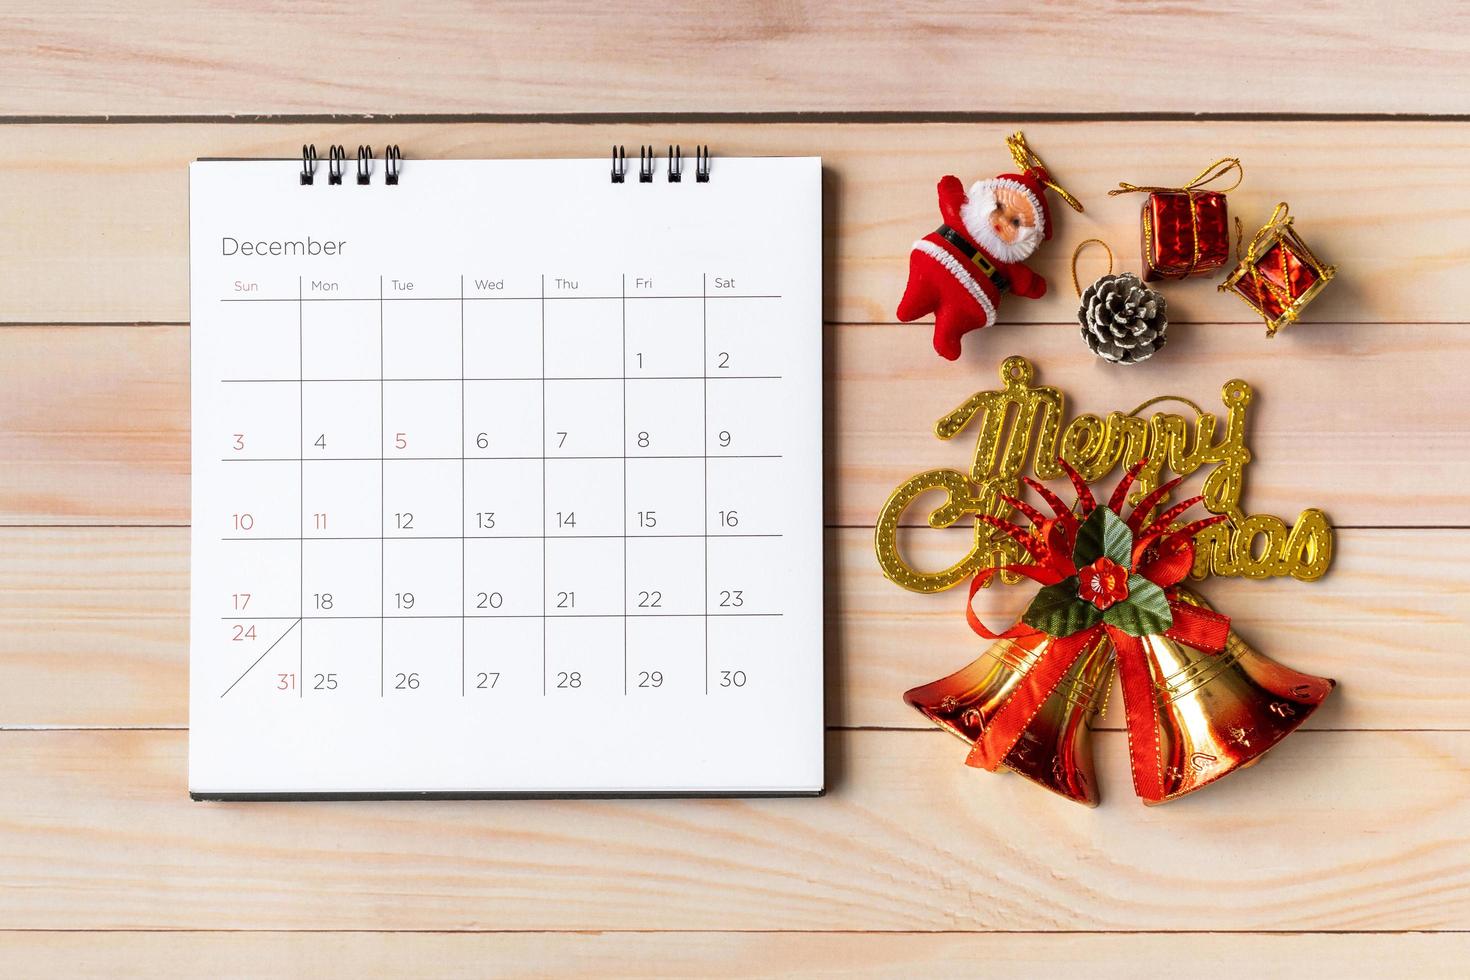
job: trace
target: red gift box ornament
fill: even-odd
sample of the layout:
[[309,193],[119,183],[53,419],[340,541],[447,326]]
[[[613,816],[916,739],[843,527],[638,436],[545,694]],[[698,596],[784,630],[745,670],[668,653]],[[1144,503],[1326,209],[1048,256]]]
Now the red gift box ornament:
[[1272,338],[1283,325],[1296,321],[1304,308],[1335,276],[1337,268],[1322,263],[1298,235],[1289,216],[1287,202],[1281,202],[1276,208],[1271,218],[1244,250],[1239,246],[1244,234],[1237,218],[1237,250],[1240,263],[1218,289],[1235,293],[1263,318],[1267,328],[1267,336]]
[[[1228,215],[1226,194],[1238,187],[1243,177],[1243,168],[1238,158],[1220,158],[1182,187],[1138,186],[1123,181],[1108,196],[1140,192],[1149,194],[1141,215],[1144,280],[1180,279],[1195,275],[1211,275],[1228,261],[1230,252]],[[1221,190],[1206,190],[1206,186],[1232,172],[1236,173],[1235,183]]]

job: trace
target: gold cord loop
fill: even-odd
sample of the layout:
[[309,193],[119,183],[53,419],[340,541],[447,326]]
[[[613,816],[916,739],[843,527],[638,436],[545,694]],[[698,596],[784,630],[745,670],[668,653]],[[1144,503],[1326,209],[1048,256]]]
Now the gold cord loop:
[[1051,176],[1049,170],[1041,159],[1028,145],[1022,132],[1018,131],[1006,138],[1006,143],[1017,166],[1024,172],[1032,172],[1047,187],[1054,191],[1076,212],[1084,212],[1081,202],[1056,182]]
[[1178,187],[1154,186],[1140,186],[1125,182],[1120,182],[1118,188],[1108,191],[1108,197],[1135,192],[1158,193],[1189,193],[1202,190],[1209,184],[1231,172],[1236,171],[1236,181],[1228,187],[1220,189],[1218,193],[1227,193],[1236,189],[1243,180],[1243,166],[1238,158],[1224,157],[1212,163],[1185,185]]
[[1272,234],[1278,226],[1285,223],[1288,217],[1289,211],[1287,202],[1280,202],[1275,208],[1271,217],[1268,221],[1257,233],[1248,249],[1243,254],[1240,250],[1240,244],[1243,239],[1243,231],[1238,217],[1236,218],[1237,226],[1237,259],[1248,259],[1253,262],[1259,257],[1257,250]]
[[1169,401],[1175,401],[1189,406],[1195,410],[1197,417],[1202,417],[1207,413],[1195,402],[1185,397],[1177,395],[1159,395],[1145,401],[1126,414],[1134,418],[1144,409],[1158,403]]
[[1106,242],[1097,238],[1089,238],[1079,243],[1074,250],[1071,260],[1071,278],[1076,294],[1080,298],[1082,293],[1077,274],[1077,261],[1080,254],[1087,245],[1093,243],[1101,245],[1108,254],[1108,274],[1113,273],[1114,263],[1114,256]]

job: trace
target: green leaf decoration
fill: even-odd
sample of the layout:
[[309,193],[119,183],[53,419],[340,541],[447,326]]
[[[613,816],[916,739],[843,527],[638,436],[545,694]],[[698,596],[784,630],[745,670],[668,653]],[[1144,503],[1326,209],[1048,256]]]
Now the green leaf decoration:
[[1095,625],[1103,618],[1100,610],[1078,596],[1078,577],[1072,576],[1059,583],[1041,588],[1021,618],[1023,622],[1054,637],[1067,637]]
[[1104,555],[1126,569],[1131,568],[1133,534],[1124,521],[1107,507],[1099,506],[1082,523],[1077,533],[1073,559],[1077,568],[1082,569]]
[[1164,590],[1141,575],[1133,574],[1128,579],[1129,598],[1107,609],[1102,618],[1105,623],[1136,637],[1162,633],[1172,627],[1172,613]]

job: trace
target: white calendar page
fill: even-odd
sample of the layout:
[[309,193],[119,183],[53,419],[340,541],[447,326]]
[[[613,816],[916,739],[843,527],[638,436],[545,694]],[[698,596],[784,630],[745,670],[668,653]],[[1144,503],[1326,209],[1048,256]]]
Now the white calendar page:
[[190,169],[193,448],[190,791],[198,798],[443,794],[808,794],[823,788],[820,160],[715,158],[709,182],[668,182],[662,158],[652,183],[611,183],[607,161],[407,161],[399,185],[356,184],[351,164],[342,184],[298,185],[298,162],[198,161]]

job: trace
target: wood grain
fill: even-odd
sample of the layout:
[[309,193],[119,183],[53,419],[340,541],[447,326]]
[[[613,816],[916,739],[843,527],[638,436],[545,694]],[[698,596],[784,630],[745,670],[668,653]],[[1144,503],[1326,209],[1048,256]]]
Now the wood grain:
[[1009,112],[1465,112],[1464,10],[1449,1],[1387,9],[1366,3],[1283,6],[1231,0],[1200,8],[1137,4],[1124,10],[1070,1],[1040,9],[1018,0],[990,2],[981,10],[935,4],[751,2],[675,7],[651,2],[473,5],[442,1],[417,4],[411,17],[386,0],[279,6],[270,4],[89,4],[70,0],[7,14],[0,36],[0,112],[29,114],[482,112],[505,113],[883,110],[913,112],[1001,108]]
[[627,980],[655,975],[714,978],[956,976],[1074,972],[1094,978],[1129,980],[1149,961],[1185,965],[1194,980],[1238,980],[1244,962],[1258,980],[1290,980],[1303,974],[1329,976],[1433,976],[1446,964],[1463,961],[1470,952],[1470,938],[1462,934],[1337,935],[1099,934],[1037,935],[861,933],[596,933],[592,934],[287,932],[39,933],[0,933],[0,954],[15,975],[42,976],[62,961],[74,980],[145,974],[154,978],[321,976],[432,978],[475,972],[506,976]]
[[[188,531],[182,528],[39,528],[0,530],[0,676],[0,727],[54,726],[181,727],[187,725]],[[1336,568],[1321,582],[1215,580],[1202,587],[1207,596],[1235,619],[1237,630],[1265,653],[1299,669],[1335,677],[1341,687],[1307,726],[1328,729],[1470,729],[1470,688],[1459,647],[1470,628],[1470,573],[1459,557],[1470,549],[1470,531],[1358,531],[1342,531]],[[828,724],[927,728],[929,724],[900,701],[901,691],[957,669],[984,649],[961,620],[959,593],[919,597],[884,581],[873,560],[870,530],[828,531]],[[1021,608],[1030,590],[996,588],[977,597],[976,607],[992,625],[1010,622]],[[957,532],[931,532],[915,552],[931,558],[963,536]],[[1099,725],[1118,729],[1122,718],[1115,708]]]
[[489,804],[188,804],[185,793],[185,732],[6,732],[0,754],[0,919],[10,928],[396,929],[647,930],[1463,930],[1470,925],[1470,878],[1463,801],[1470,788],[1470,733],[1297,733],[1253,768],[1185,800],[1149,810],[1131,800],[1122,733],[1102,733],[1096,738],[1104,806],[1093,811],[1053,797],[1021,779],[969,770],[958,742],[944,733],[852,732],[829,735],[829,797],[816,800],[536,801]]
[[[198,157],[290,157],[304,142],[381,145],[396,141],[411,158],[603,156],[611,144],[711,143],[717,155],[822,155],[826,170],[826,317],[837,322],[890,322],[903,288],[911,243],[938,223],[934,186],[940,175],[956,171],[968,181],[1012,168],[1003,140],[1016,123],[889,125],[644,123],[620,125],[439,124],[360,123],[264,125],[192,124],[7,126],[5,219],[24,233],[0,236],[0,317],[9,322],[182,321],[187,319],[187,162]],[[1470,253],[1470,189],[1461,172],[1470,149],[1470,123],[1245,123],[1190,120],[1186,122],[1027,123],[1026,135],[1057,175],[1089,208],[1083,216],[1058,208],[1056,238],[1032,263],[1050,282],[1050,293],[1039,302],[1008,297],[999,310],[1003,322],[1074,322],[1076,305],[1067,270],[1073,243],[1094,235],[1111,242],[1124,270],[1139,268],[1139,196],[1106,197],[1117,182],[1179,184],[1225,153],[1245,161],[1246,181],[1230,198],[1231,210],[1254,232],[1280,200],[1289,202],[1304,238],[1343,274],[1314,303],[1306,322],[1266,349],[1260,323],[1239,300],[1202,279],[1167,287],[1173,322],[1254,324],[1240,343],[1275,355],[1332,322],[1462,322],[1470,305],[1470,280],[1460,273]],[[1100,256],[1087,257],[1082,276],[1101,273]],[[925,345],[923,327],[913,327],[916,348]]]
[[[0,736],[0,955],[13,975],[220,975],[857,976],[1082,973],[1130,978],[1155,961],[1196,976],[1455,975],[1470,952],[1470,687],[1461,664],[1470,611],[1466,370],[1470,363],[1470,183],[1470,12],[1445,0],[1416,5],[1052,4],[738,3],[675,11],[666,4],[391,3],[236,4],[61,0],[0,11],[0,130],[6,137],[0,247],[0,524],[0,534]],[[817,800],[208,805],[186,801],[188,528],[189,514],[187,162],[198,157],[286,156],[302,143],[400,143],[413,158],[600,156],[610,144],[710,143],[718,154],[821,154],[825,160],[828,494],[829,797]],[[1089,812],[1016,779],[966,769],[959,743],[911,716],[896,695],[975,656],[952,595],[913,596],[884,581],[872,562],[870,524],[892,485],[919,468],[965,465],[971,444],[933,439],[932,422],[972,390],[993,387],[997,363],[1025,353],[1080,412],[1124,408],[1166,390],[1214,406],[1220,382],[1238,375],[1255,385],[1247,507],[1290,518],[1305,506],[1325,507],[1341,529],[1335,570],[1319,584],[1208,582],[1207,593],[1265,653],[1342,681],[1324,709],[1258,766],[1192,798],[1151,810],[1132,799],[1116,709],[1096,738],[1105,805]],[[1252,231],[1282,199],[1339,277],[1300,323],[1269,345],[1243,305],[1205,281],[1169,285],[1171,348],[1142,368],[1112,372],[1081,354],[1066,263],[1074,242],[1097,235],[1136,271],[1138,198],[1104,196],[1117,181],[1177,184],[1223,153],[1242,156],[1248,173],[1230,208]],[[1058,212],[1057,236],[1034,263],[1052,287],[1043,301],[1009,300],[956,366],[933,357],[924,325],[891,325],[911,241],[935,225],[934,181],[948,171],[970,180],[1009,168],[1001,138],[1019,125],[1088,213]],[[913,553],[933,560],[955,548],[960,531],[907,533]],[[1015,614],[1025,590],[984,593],[977,603],[991,622]],[[310,116],[241,125],[229,113]]]
[[[834,525],[871,525],[892,488],[918,470],[945,465],[967,470],[975,439],[966,433],[946,443],[933,437],[933,423],[975,390],[999,387],[996,369],[1004,354],[1025,353],[1037,364],[1038,382],[1058,386],[1068,395],[1069,412],[1127,410],[1152,395],[1174,391],[1219,411],[1219,387],[1232,376],[1248,379],[1256,389],[1246,441],[1254,453],[1243,499],[1248,510],[1293,520],[1306,507],[1321,507],[1341,526],[1441,526],[1466,524],[1462,487],[1470,480],[1470,456],[1462,448],[1470,431],[1470,409],[1462,398],[1410,397],[1409,392],[1456,392],[1470,351],[1470,325],[1313,324],[1313,329],[1269,342],[1241,327],[1180,325],[1165,355],[1126,371],[1083,356],[1073,328],[1059,325],[1002,326],[983,332],[959,368],[932,355],[917,327],[846,325],[827,329],[828,521]],[[0,468],[0,521],[11,524],[180,524],[189,522],[188,332],[183,326],[89,327],[48,325],[0,328],[0,455],[14,465]]]

